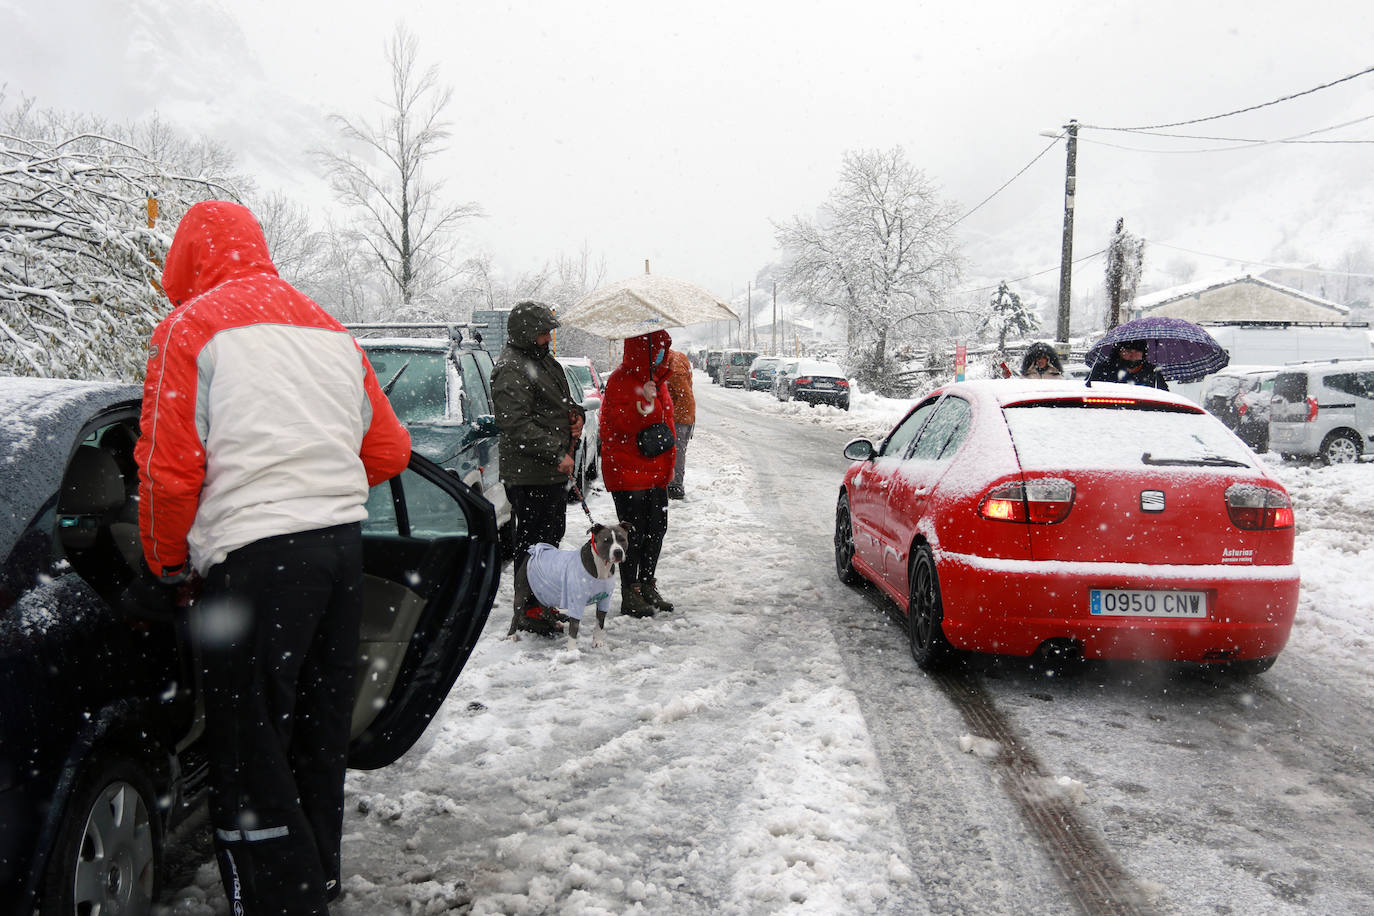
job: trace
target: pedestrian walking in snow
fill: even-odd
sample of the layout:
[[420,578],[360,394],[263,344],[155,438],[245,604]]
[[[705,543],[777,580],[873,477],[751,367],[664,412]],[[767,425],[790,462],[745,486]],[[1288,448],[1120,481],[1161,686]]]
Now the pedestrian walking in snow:
[[667,358],[670,373],[667,379],[667,386],[673,405],[676,455],[675,460],[673,478],[667,489],[669,499],[685,499],[685,471],[688,446],[692,438],[695,424],[695,402],[692,378],[692,365],[686,354],[670,348]]

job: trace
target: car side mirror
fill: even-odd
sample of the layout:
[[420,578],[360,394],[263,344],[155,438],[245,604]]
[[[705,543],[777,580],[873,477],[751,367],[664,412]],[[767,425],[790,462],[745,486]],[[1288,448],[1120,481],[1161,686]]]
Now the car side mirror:
[[864,461],[871,460],[876,454],[876,450],[872,442],[864,437],[850,441],[844,448],[843,453],[844,457],[852,461]]
[[602,403],[601,399],[598,397],[587,397],[582,402],[582,407],[587,411],[597,410],[601,407]]
[[477,417],[473,425],[473,431],[476,436],[480,438],[492,437],[499,435],[501,430],[494,416],[489,414]]

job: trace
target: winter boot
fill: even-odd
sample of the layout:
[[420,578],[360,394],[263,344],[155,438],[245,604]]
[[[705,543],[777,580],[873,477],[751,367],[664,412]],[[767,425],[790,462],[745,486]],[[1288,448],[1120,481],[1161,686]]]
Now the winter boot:
[[671,483],[667,487],[667,495],[669,499],[677,500],[681,500],[685,498],[685,492],[683,484]]
[[656,610],[655,605],[649,602],[642,593],[640,584],[626,584],[622,589],[622,596],[620,610],[621,614],[637,618],[652,617]]
[[674,611],[674,605],[663,598],[656,588],[656,579],[650,578],[639,584],[642,596],[659,611],[670,612]]

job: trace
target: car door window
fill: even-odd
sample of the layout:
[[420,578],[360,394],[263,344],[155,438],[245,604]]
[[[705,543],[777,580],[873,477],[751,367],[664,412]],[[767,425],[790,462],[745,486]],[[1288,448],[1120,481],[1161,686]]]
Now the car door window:
[[407,469],[399,477],[370,488],[366,507],[368,515],[362,526],[364,535],[430,539],[465,536],[470,532],[467,518],[450,495],[428,480]]
[[476,358],[472,352],[461,353],[458,361],[462,387],[461,401],[464,421],[470,422],[481,416],[492,415],[493,411],[486,385]]
[[913,410],[891,433],[879,450],[879,456],[901,456],[906,452],[907,448],[915,439],[937,403],[938,398],[933,398]]
[[968,434],[971,417],[971,406],[961,398],[947,397],[942,400],[922,431],[911,454],[913,460],[938,461],[951,457]]

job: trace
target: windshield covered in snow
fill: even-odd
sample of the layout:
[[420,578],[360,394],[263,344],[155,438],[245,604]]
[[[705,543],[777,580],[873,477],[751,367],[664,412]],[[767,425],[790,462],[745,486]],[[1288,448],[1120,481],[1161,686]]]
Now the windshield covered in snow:
[[1049,403],[1041,402],[1005,407],[1004,412],[1023,470],[1087,468],[1137,468],[1148,465],[1255,467],[1256,457],[1231,433],[1209,414],[1066,401]]
[[446,352],[437,350],[393,349],[373,346],[366,349],[380,384],[387,395],[395,412],[403,424],[434,422],[446,417]]

